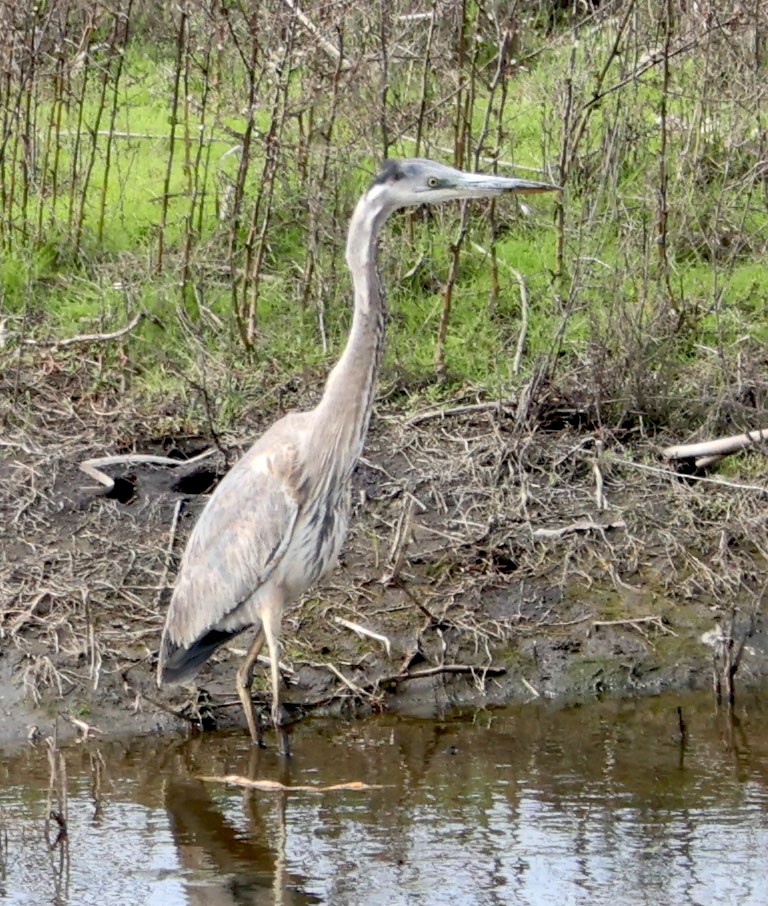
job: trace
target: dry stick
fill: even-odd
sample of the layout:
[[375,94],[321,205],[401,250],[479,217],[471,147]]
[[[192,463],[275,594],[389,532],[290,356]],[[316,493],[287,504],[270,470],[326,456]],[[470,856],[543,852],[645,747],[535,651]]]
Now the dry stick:
[[599,510],[604,510],[608,509],[608,502],[604,490],[604,482],[602,465],[604,446],[602,440],[597,439],[595,443],[595,456],[592,465],[596,485],[595,492],[596,504]]
[[314,24],[301,10],[293,0],[282,0],[285,4],[294,14],[297,20],[306,31],[316,40],[319,47],[345,71],[350,69],[352,65],[349,61],[343,60],[341,52],[332,44],[323,37],[319,29]]
[[119,90],[125,57],[125,53],[121,51],[128,43],[133,0],[128,0],[124,11],[120,10],[116,16],[116,30],[123,23],[122,44],[121,50],[117,55],[117,61],[115,67],[112,97],[112,104],[109,121],[108,138],[105,152],[104,167],[104,173],[100,193],[97,236],[99,244],[103,241],[104,226],[107,200],[107,194],[110,177],[110,171],[114,145],[112,132],[113,133],[118,114],[121,110]]
[[508,670],[504,667],[479,666],[451,663],[405,673],[396,674],[377,680],[375,685],[389,684],[431,677],[443,674],[470,674],[474,675],[479,673],[485,676],[497,676],[504,675]]
[[388,656],[391,656],[391,643],[389,638],[382,634],[369,629],[358,623],[350,621],[338,616],[334,616],[334,621],[339,624],[363,636],[371,638],[379,642],[384,646]]
[[388,0],[379,0],[379,44],[380,48],[379,61],[380,76],[379,95],[380,100],[378,114],[382,145],[382,155],[385,160],[389,156],[389,134],[387,118],[389,85],[389,61],[387,35],[387,31],[385,23],[385,5]]
[[[514,375],[519,373],[526,343],[529,315],[529,297],[526,284],[523,275],[517,270],[509,265],[505,265],[516,279],[519,285],[521,309],[520,320],[520,328],[512,368]],[[492,243],[490,252],[474,241],[471,246],[484,255],[488,255],[493,261],[494,279],[497,285],[493,293],[498,294],[498,270],[495,253],[495,243]]]
[[733,453],[759,443],[768,439],[768,428],[762,428],[740,434],[703,442],[670,446],[661,451],[664,458],[675,459],[683,459],[703,457]]
[[161,576],[157,586],[156,605],[156,610],[159,606],[161,597],[167,586],[167,579],[173,552],[178,524],[181,512],[184,505],[184,499],[178,499],[175,506],[170,529],[168,542],[166,546],[165,555]]
[[23,344],[44,347],[50,350],[54,350],[80,343],[88,343],[110,341],[124,336],[136,328],[142,319],[147,316],[145,311],[139,311],[127,325],[115,331],[106,333],[94,334],[85,334],[59,340],[51,344],[29,338],[23,340]]
[[637,628],[641,625],[646,624],[650,624],[655,626],[667,634],[677,637],[677,634],[672,629],[665,625],[661,617],[653,615],[643,617],[601,621],[593,621],[593,627],[623,626],[625,625]]
[[185,460],[180,460],[162,456],[146,454],[128,454],[94,458],[80,463],[80,470],[110,490],[114,488],[115,480],[101,470],[100,467],[119,464],[144,464],[165,465],[173,467],[187,466],[206,458],[217,452],[214,447],[196,456]]
[[[56,68],[54,77],[53,94],[42,141],[42,157],[40,169],[40,182],[37,194],[38,201],[36,231],[36,244],[42,246],[44,211],[56,209],[57,183],[57,166],[60,144],[58,137],[61,121],[61,110],[62,106],[64,61],[63,46],[57,47]],[[50,160],[52,153],[56,161]]]
[[170,128],[169,148],[166,163],[161,204],[160,220],[157,229],[157,258],[155,264],[155,271],[158,275],[163,272],[165,245],[165,235],[167,226],[170,195],[170,187],[173,170],[174,160],[175,138],[177,129],[181,76],[185,44],[185,35],[187,30],[189,14],[185,5],[181,4],[179,8],[181,18],[176,37],[176,52],[171,95]]
[[519,373],[524,352],[527,335],[529,308],[529,299],[525,281],[521,273],[515,269],[510,267],[509,269],[517,279],[520,290],[520,301],[521,305],[520,320],[520,325],[515,355],[512,366],[513,374]]
[[281,62],[277,69],[278,75],[271,104],[269,128],[264,139],[264,159],[258,191],[253,205],[245,247],[245,258],[243,268],[244,281],[238,319],[240,333],[248,350],[252,347],[256,337],[257,310],[263,263],[268,247],[268,233],[272,218],[278,167],[282,150],[281,146],[288,106],[290,62],[293,46],[293,28],[286,39]]
[[[705,476],[691,475],[686,475],[684,480],[702,482],[739,490],[745,490],[768,494],[768,486],[753,485]],[[611,455],[611,462],[635,469],[669,477],[671,479],[680,480],[680,474],[671,470],[633,462],[614,455]]]
[[[97,136],[102,135],[97,122],[92,130],[84,128],[86,101],[90,96],[89,81],[93,67],[91,63],[92,57],[90,51],[93,30],[90,22],[83,35],[81,43],[84,55],[84,61],[79,95],[77,95],[77,116],[74,131],[74,141],[70,153],[71,164],[68,181],[70,186],[68,201],[67,223],[70,234],[74,228],[76,215],[77,201],[76,191],[80,181],[81,152],[86,134],[91,135],[95,141]],[[69,91],[75,95],[75,84],[70,78]]]
[[380,580],[381,584],[386,585],[391,583],[400,573],[410,538],[415,502],[412,497],[406,497],[398,518],[387,562],[387,570]]
[[[422,136],[426,120],[426,112],[429,89],[429,76],[432,64],[432,49],[437,19],[437,0],[432,0],[429,28],[423,58],[423,64],[421,74],[421,80],[419,110],[416,121],[416,135],[414,141],[414,156],[418,158],[421,154]],[[408,223],[414,222],[410,218]]]
[[412,416],[405,421],[405,425],[408,427],[420,424],[431,419],[447,417],[471,413],[493,411],[514,414],[517,409],[517,400],[512,397],[502,400],[464,405],[442,409],[427,410]]
[[248,80],[248,95],[246,105],[248,117],[239,148],[240,154],[238,170],[234,185],[227,248],[227,264],[231,286],[231,304],[239,334],[244,346],[248,347],[247,335],[240,305],[239,291],[243,281],[242,274],[237,265],[237,256],[245,192],[250,163],[252,158],[251,147],[256,130],[255,115],[260,106],[258,102],[258,87],[260,80],[256,75],[259,71],[258,64],[259,42],[253,36],[250,47],[250,54],[246,55],[241,45],[238,30],[232,27],[229,17],[227,17],[230,37],[242,61]]
[[[119,56],[122,64],[123,49],[118,46],[119,38],[119,15],[114,20],[106,49],[107,60],[102,69],[101,79],[93,129],[88,131],[91,140],[89,150],[89,154],[83,174],[74,180],[80,191],[74,241],[75,248],[79,250],[85,226],[86,219],[91,200],[91,194],[90,187],[94,169],[99,155],[98,140],[96,136],[106,109],[106,101],[114,57]],[[72,174],[76,177],[81,174]]]
[[662,65],[662,79],[659,114],[659,180],[657,192],[657,207],[656,211],[657,227],[656,243],[659,257],[660,275],[663,284],[668,306],[674,306],[675,302],[672,291],[668,251],[668,216],[669,218],[667,153],[668,147],[668,119],[667,112],[670,89],[670,54],[672,39],[672,0],[665,0],[663,16],[664,39]]
[[316,665],[323,667],[329,670],[348,688],[357,695],[364,696],[366,692],[366,690],[347,679],[339,669],[333,663],[325,663]]
[[588,519],[584,519],[559,528],[541,528],[532,530],[532,538],[539,540],[558,539],[566,535],[577,532],[584,532],[596,530],[601,531],[608,529],[621,529],[626,528],[626,523],[621,519],[606,523],[598,523]]
[[[87,134],[102,137],[108,137],[112,139],[137,140],[150,140],[157,142],[183,141],[187,140],[185,136],[166,133],[155,133],[124,131],[101,129],[99,130],[87,130]],[[231,143],[233,135],[228,133],[224,133],[220,135],[212,135],[197,137],[195,141],[206,145]],[[79,134],[76,129],[60,130],[60,138],[75,137]]]

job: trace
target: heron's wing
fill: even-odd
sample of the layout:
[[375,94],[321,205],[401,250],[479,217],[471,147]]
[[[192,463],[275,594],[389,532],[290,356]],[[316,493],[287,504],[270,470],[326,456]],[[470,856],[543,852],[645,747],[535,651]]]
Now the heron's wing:
[[258,447],[252,448],[227,474],[217,488],[197,522],[183,556],[166,623],[166,635],[175,646],[189,646],[209,630],[218,628],[223,619],[254,594],[268,579],[290,543],[299,508],[299,490],[297,483],[296,449],[292,444],[270,453],[260,452]]

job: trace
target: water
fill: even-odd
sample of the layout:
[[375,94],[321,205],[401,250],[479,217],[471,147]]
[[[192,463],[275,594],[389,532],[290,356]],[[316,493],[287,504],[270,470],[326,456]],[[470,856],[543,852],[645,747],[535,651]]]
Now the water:
[[[389,715],[355,723],[306,721],[293,734],[294,757],[287,763],[271,751],[253,751],[244,736],[215,734],[189,739],[166,737],[63,747],[67,775],[68,839],[50,850],[58,826],[51,821],[47,827],[49,765],[45,745],[6,757],[0,764],[0,903],[69,906],[233,906],[237,904],[332,904],[338,906],[541,904],[655,904],[768,904],[768,736],[764,731],[766,707],[759,697],[742,701],[736,723],[715,712],[708,696],[666,696],[631,702],[602,702],[580,707],[537,705],[430,721]],[[261,792],[200,780],[200,776],[234,774],[314,787],[354,780],[382,786],[369,790]],[[687,744],[681,743],[676,708],[681,704],[688,729]]]

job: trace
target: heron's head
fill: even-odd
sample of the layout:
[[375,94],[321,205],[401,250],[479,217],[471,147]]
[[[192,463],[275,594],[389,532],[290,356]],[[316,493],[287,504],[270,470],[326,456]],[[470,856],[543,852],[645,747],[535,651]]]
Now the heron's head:
[[509,193],[536,193],[558,191],[560,187],[545,183],[513,178],[464,172],[439,163],[424,159],[406,159],[402,160],[386,160],[368,193],[369,198],[377,197],[383,208],[392,211],[402,207],[453,200],[491,197]]

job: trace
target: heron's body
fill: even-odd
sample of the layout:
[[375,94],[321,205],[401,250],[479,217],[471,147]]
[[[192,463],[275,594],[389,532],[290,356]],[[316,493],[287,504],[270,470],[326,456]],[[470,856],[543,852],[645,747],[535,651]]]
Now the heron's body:
[[[388,314],[377,271],[377,235],[388,215],[399,207],[431,201],[488,196],[510,191],[549,191],[555,188],[541,183],[468,174],[428,161],[388,162],[378,178],[360,200],[350,222],[347,257],[355,292],[353,323],[344,352],[328,378],[321,402],[310,412],[288,414],[266,431],[221,481],[196,524],[183,557],[163,632],[158,667],[159,682],[175,682],[191,677],[220,644],[253,625],[260,629],[237,676],[237,687],[254,741],[261,741],[250,697],[252,670],[264,640],[268,643],[273,689],[273,721],[279,726],[278,663],[277,643],[283,611],[334,567],[346,534],[350,499],[350,480],[367,432]],[[286,739],[281,735],[281,747],[287,752]]]

